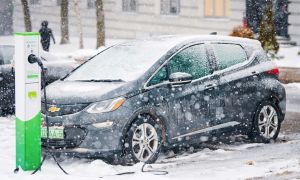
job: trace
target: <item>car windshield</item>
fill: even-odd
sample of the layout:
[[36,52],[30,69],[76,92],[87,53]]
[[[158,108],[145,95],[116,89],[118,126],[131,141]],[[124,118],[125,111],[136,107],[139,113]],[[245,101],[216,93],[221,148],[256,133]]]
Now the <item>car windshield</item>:
[[130,81],[134,80],[138,78],[144,73],[161,57],[171,48],[172,44],[170,43],[161,42],[161,40],[157,40],[145,41],[139,40],[141,41],[134,41],[120,44],[112,47],[106,50],[99,54],[76,70],[65,79],[67,81],[82,81],[105,82],[126,81]]

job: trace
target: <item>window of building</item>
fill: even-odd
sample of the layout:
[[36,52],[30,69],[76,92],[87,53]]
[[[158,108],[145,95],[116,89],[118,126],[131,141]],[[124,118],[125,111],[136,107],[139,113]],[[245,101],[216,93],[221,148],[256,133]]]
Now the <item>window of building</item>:
[[206,17],[227,17],[229,16],[230,8],[230,0],[204,0],[204,12]]
[[122,0],[122,10],[125,12],[136,12],[137,10],[137,0]]
[[95,0],[87,0],[87,8],[92,9],[94,9],[96,7],[95,4]]
[[215,44],[213,45],[214,53],[218,62],[219,68],[219,70],[222,70],[228,68],[232,66],[243,62],[247,60],[247,58],[246,54],[244,50],[240,45],[234,44]]
[[30,4],[40,4],[41,0],[30,0],[30,2],[29,0]]
[[161,0],[161,14],[170,15],[176,15],[180,13],[180,0]]

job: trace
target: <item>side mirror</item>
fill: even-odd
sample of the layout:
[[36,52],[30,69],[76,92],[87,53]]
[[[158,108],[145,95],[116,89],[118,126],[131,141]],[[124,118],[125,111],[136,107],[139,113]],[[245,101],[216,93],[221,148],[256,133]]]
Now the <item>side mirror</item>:
[[169,77],[169,82],[173,85],[181,85],[190,83],[192,80],[192,75],[187,73],[181,72],[175,72],[177,73],[172,73]]

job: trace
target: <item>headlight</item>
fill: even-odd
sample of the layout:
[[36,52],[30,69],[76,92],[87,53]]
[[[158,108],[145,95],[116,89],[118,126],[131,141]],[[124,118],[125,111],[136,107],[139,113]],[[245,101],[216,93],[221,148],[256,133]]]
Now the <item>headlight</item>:
[[121,97],[118,98],[110,100],[103,101],[94,103],[89,106],[86,111],[89,113],[102,113],[109,112],[113,111],[117,109],[125,102],[125,98]]

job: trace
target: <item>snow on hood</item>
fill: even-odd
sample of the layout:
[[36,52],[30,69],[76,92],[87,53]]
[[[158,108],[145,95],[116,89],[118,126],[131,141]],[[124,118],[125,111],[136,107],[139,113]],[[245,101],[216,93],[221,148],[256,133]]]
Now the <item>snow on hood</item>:
[[122,82],[90,82],[62,81],[58,81],[46,87],[47,93],[47,97],[48,103],[59,104],[75,104],[88,103],[100,101],[113,98],[117,96],[120,96],[126,94],[126,90],[125,89],[118,91],[118,94],[114,94],[114,96],[104,96],[107,94],[120,87],[126,83]]

